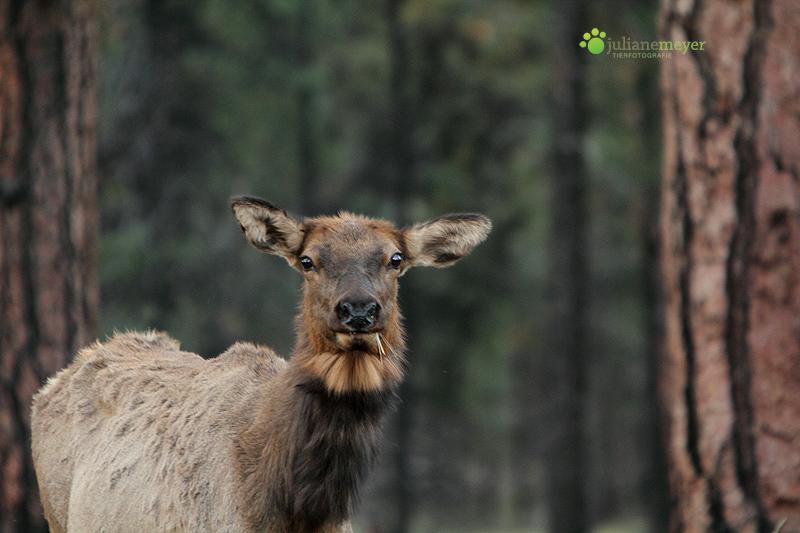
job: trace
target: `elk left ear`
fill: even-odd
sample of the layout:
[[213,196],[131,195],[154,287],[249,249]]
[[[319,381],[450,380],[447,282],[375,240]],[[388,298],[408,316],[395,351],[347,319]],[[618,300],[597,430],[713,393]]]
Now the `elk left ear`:
[[416,225],[403,232],[406,242],[408,266],[449,266],[472,251],[474,247],[486,239],[491,229],[491,221],[485,216],[478,214],[454,214],[441,217],[425,223]]
[[232,199],[231,207],[245,235],[251,244],[263,252],[284,256],[288,259],[294,255],[302,245],[303,235],[302,225],[287,213],[262,198],[241,196]]

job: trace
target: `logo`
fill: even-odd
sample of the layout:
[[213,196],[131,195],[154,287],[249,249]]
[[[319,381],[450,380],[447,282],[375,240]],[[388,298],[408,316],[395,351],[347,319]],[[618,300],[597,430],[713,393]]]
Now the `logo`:
[[603,40],[606,36],[606,33],[595,28],[592,28],[591,33],[587,32],[582,35],[584,40],[579,43],[582,48],[586,48],[593,54],[598,54],[602,53],[605,47],[605,41]]
[[594,27],[591,31],[583,34],[583,40],[579,43],[580,47],[588,49],[590,53],[598,55],[604,52],[614,58],[671,58],[673,53],[679,53],[683,55],[690,53],[694,55],[705,51],[706,41],[637,41],[625,36],[615,40],[607,39],[607,33]]

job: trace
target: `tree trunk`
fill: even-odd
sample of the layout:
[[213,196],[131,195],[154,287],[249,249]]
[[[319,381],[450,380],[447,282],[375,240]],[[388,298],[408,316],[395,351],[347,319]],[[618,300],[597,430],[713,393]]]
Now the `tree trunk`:
[[734,3],[722,0],[684,1],[665,0],[662,5],[663,41],[706,41],[702,49],[674,53],[661,64],[665,125],[665,155],[662,220],[662,239],[666,316],[665,349],[661,380],[667,426],[670,479],[673,502],[672,531],[705,531],[770,532],[783,523],[781,531],[800,531],[800,236],[800,100],[797,96],[800,85],[800,13],[796,0],[746,1]]
[[659,223],[659,196],[656,183],[646,188],[645,214],[642,235],[643,239],[644,303],[646,325],[645,336],[645,388],[646,394],[641,408],[647,421],[642,427],[641,447],[646,458],[646,467],[642,473],[640,489],[647,515],[649,533],[668,533],[670,512],[668,486],[668,472],[665,454],[664,432],[658,395],[659,365],[664,343],[663,296]]
[[568,0],[555,5],[554,44],[554,72],[553,141],[550,166],[551,209],[547,285],[547,352],[544,389],[548,433],[545,437],[544,462],[550,530],[554,533],[577,533],[589,530],[584,482],[587,474],[585,431],[586,370],[587,282],[585,190],[586,186],[584,151],[586,106],[583,91],[584,68],[580,54],[585,52],[575,45],[574,39],[584,31],[582,0]]
[[[413,112],[410,99],[411,86],[409,80],[410,53],[407,30],[402,22],[401,11],[405,0],[386,0],[385,4],[390,68],[389,81],[389,151],[382,172],[386,185],[384,192],[392,201],[395,213],[391,218],[400,225],[410,224],[408,212],[415,173],[413,161]],[[414,510],[412,487],[410,457],[412,449],[411,438],[415,404],[415,389],[413,385],[413,373],[410,373],[401,385],[400,394],[402,401],[398,407],[394,423],[393,461],[394,471],[393,487],[396,517],[395,523],[388,529],[394,533],[406,533],[410,531]],[[412,279],[405,277],[402,301],[405,317],[404,321],[409,338],[407,353],[416,353],[416,340],[419,327],[414,320],[420,301]]]
[[297,6],[298,14],[295,57],[298,69],[302,74],[296,90],[297,106],[297,146],[299,183],[300,191],[299,197],[301,212],[310,216],[321,212],[316,192],[319,187],[319,172],[317,162],[317,151],[315,135],[315,128],[314,97],[311,73],[313,66],[315,52],[311,42],[314,31],[314,16],[316,3],[312,0],[299,0]]
[[30,399],[47,377],[65,365],[76,350],[92,339],[97,309],[94,255],[96,237],[95,86],[93,1],[59,2],[0,0],[0,239],[0,462],[0,531],[46,531],[30,456]]

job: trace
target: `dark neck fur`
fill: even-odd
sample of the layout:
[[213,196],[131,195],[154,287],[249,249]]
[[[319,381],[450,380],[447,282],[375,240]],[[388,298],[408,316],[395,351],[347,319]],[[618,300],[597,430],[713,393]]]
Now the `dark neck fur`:
[[326,523],[338,523],[346,519],[357,499],[360,486],[374,462],[379,448],[382,425],[386,413],[395,407],[397,396],[394,388],[371,392],[357,392],[342,394],[331,394],[319,380],[306,378],[296,383],[295,388],[298,423],[293,426],[294,456],[290,469],[285,511],[290,518],[293,531],[315,531]]
[[264,384],[253,400],[260,407],[243,424],[235,444],[236,465],[240,484],[239,500],[251,531],[317,532],[325,525],[336,525],[347,519],[357,500],[360,487],[376,458],[381,442],[381,432],[386,416],[396,405],[399,380],[385,382],[382,388],[366,391],[332,392],[320,378],[308,374],[303,368],[302,359],[295,355],[283,372]]

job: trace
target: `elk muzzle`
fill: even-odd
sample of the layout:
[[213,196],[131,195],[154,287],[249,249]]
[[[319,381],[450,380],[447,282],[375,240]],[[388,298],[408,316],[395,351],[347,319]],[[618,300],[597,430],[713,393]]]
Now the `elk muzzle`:
[[383,329],[383,323],[381,309],[381,305],[374,298],[364,295],[344,297],[335,305],[332,318],[333,329],[338,332],[357,333],[368,333],[377,331]]

